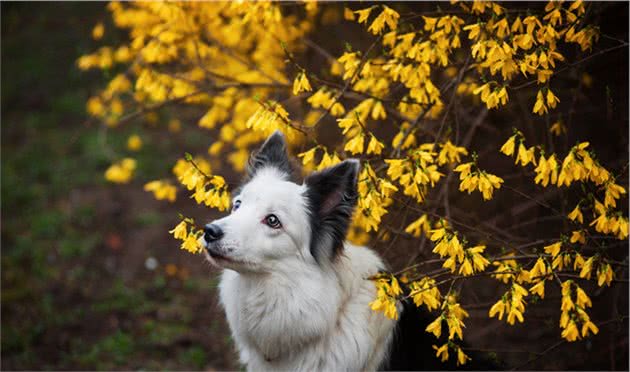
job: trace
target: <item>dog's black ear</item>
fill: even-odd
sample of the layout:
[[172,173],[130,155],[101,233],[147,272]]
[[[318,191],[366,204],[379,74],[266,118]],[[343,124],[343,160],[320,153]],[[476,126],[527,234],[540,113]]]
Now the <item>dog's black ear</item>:
[[256,173],[256,172],[265,167],[274,167],[287,174],[290,178],[292,174],[292,168],[287,153],[287,145],[283,134],[278,130],[268,137],[259,150],[252,155],[249,162],[247,171],[248,175],[248,178],[252,178]]
[[311,242],[310,251],[318,263],[324,258],[332,260],[341,252],[348,228],[358,196],[357,185],[357,180],[360,164],[357,159],[349,159],[334,166],[312,174],[304,180],[307,187],[305,195],[309,206],[309,215],[311,227]]

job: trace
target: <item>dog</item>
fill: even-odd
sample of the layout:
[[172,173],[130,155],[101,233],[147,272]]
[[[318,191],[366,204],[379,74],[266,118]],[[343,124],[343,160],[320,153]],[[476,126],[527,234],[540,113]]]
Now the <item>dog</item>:
[[307,176],[301,185],[292,181],[293,172],[284,137],[280,132],[274,132],[250,159],[244,186],[234,192],[231,214],[205,225],[203,240],[206,258],[213,266],[223,269],[219,287],[220,297],[242,363],[251,371],[276,370],[336,371],[349,370],[408,369],[441,369],[455,366],[440,364],[433,354],[431,336],[423,330],[431,319],[412,304],[400,302],[397,307],[401,317],[398,322],[370,309],[369,303],[376,298],[376,286],[368,278],[386,269],[383,261],[372,249],[352,245],[344,239],[358,198],[357,181],[360,164],[358,160],[351,159]]

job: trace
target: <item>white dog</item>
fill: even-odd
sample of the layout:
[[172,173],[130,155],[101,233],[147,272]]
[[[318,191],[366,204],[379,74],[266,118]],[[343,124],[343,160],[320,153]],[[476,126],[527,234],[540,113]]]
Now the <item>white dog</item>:
[[356,160],[348,160],[307,177],[301,185],[291,182],[291,168],[283,135],[276,131],[250,160],[248,181],[235,195],[231,214],[206,226],[204,239],[207,247],[207,257],[213,265],[224,269],[220,286],[220,296],[242,362],[251,371],[274,370],[337,371],[342,370],[375,370],[381,368],[388,354],[396,323],[371,309],[368,304],[376,297],[375,284],[367,278],[385,268],[384,262],[371,250],[344,242],[357,196],[357,176],[360,163]]

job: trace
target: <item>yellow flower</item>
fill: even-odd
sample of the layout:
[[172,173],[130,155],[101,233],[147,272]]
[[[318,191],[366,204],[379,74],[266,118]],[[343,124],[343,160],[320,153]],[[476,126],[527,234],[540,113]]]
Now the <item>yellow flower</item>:
[[578,221],[581,223],[583,223],[583,216],[581,212],[578,204],[574,209],[573,211],[569,213],[567,217],[571,220],[574,221]]
[[197,235],[193,234],[189,234],[184,241],[181,246],[181,249],[185,250],[191,253],[198,253],[200,252],[202,248],[198,241]]
[[464,260],[460,267],[459,274],[464,276],[468,276],[473,274],[473,268],[470,260],[466,259],[464,259]]
[[489,317],[491,318],[498,314],[498,319],[501,320],[503,316],[506,309],[506,305],[502,298],[498,301],[490,308],[489,313]]
[[534,154],[535,148],[533,146],[528,149],[526,149],[522,142],[519,146],[517,155],[515,160],[515,164],[516,164],[520,161],[522,166],[526,166],[530,162],[534,164],[535,165],[536,163]]
[[438,19],[433,17],[429,17],[423,16],[422,17],[425,22],[424,29],[426,31],[433,31],[437,23]]
[[582,266],[582,268],[579,274],[580,277],[583,278],[590,279],[593,266],[594,259],[595,257],[593,256],[586,260]]
[[468,152],[466,148],[456,146],[449,141],[451,140],[447,140],[447,142],[441,145],[441,150],[438,155],[438,165],[443,165],[447,163],[447,162],[451,163],[455,162],[458,163],[461,161],[460,156],[463,155],[468,155]]
[[565,125],[563,124],[561,120],[560,120],[551,125],[549,132],[555,135],[555,136],[559,136],[563,133],[565,134],[567,133],[567,129]]
[[296,77],[293,84],[293,94],[296,95],[304,91],[312,91],[312,88],[308,79],[305,72],[300,72]]
[[609,287],[613,279],[614,273],[609,263],[604,265],[600,265],[599,269],[598,270],[598,285],[602,287],[605,283]]
[[573,266],[575,271],[576,270],[579,268],[582,268],[585,262],[582,256],[578,253],[576,253],[575,257],[574,266]]
[[529,289],[530,292],[538,295],[542,298],[544,298],[545,290],[545,280],[542,280],[536,284]]
[[95,40],[101,40],[104,34],[104,26],[102,22],[100,22],[96,24],[92,31],[92,38]]
[[347,142],[344,148],[344,151],[347,151],[353,154],[363,153],[364,141],[364,135],[362,132],[361,134],[356,136]]
[[480,34],[481,29],[480,24],[472,24],[464,27],[463,30],[468,31],[469,31],[468,38],[470,40],[476,39]]
[[347,118],[337,119],[338,126],[342,129],[342,134],[345,134],[352,130],[352,129],[357,127],[357,123],[354,117],[345,117]]
[[460,173],[460,180],[462,180],[470,175],[473,164],[473,162],[468,162],[470,163],[463,163],[456,167],[454,171]]
[[513,38],[513,45],[514,47],[518,47],[524,50],[529,50],[533,45],[534,41],[535,41],[533,37],[527,34],[521,34],[519,35],[515,35]]
[[222,149],[223,149],[224,143],[220,141],[215,141],[208,149],[208,154],[214,156],[215,156],[219,155]]
[[430,310],[439,308],[441,295],[438,288],[435,284],[435,280],[427,277],[425,277],[418,281],[412,282],[409,286],[411,291],[410,295],[413,299],[415,305],[419,307],[424,304]]
[[186,240],[188,234],[187,233],[187,224],[186,222],[182,220],[174,229],[169,231],[169,233],[173,234],[174,238],[177,239],[182,240]]
[[560,253],[561,245],[562,244],[560,241],[555,243],[544,247],[544,249],[545,253],[549,254],[554,258]]
[[131,158],[125,158],[119,162],[112,165],[107,169],[105,173],[105,177],[108,181],[116,183],[128,183],[132,177],[136,167],[136,161]]
[[508,156],[512,156],[514,154],[515,146],[516,135],[513,135],[508,139],[502,147],[501,146],[500,152],[503,153]]
[[297,155],[298,157],[302,158],[302,161],[303,165],[311,164],[313,162],[316,151],[317,150],[319,146],[316,146],[311,149],[305,152],[301,153]]
[[142,140],[139,136],[134,134],[129,137],[127,141],[127,148],[131,151],[137,151],[141,149],[143,144]]
[[515,307],[513,307],[509,310],[508,315],[506,320],[508,324],[513,325],[515,324],[515,320],[518,320],[521,324],[524,320],[523,315],[522,316],[522,311]]
[[346,20],[353,21],[355,18],[355,16],[352,10],[346,7],[344,7],[344,19]]
[[380,155],[384,146],[373,134],[370,134],[370,140],[368,144],[366,153],[369,154],[375,154]]
[[549,88],[547,91],[546,101],[547,105],[547,106],[551,108],[555,108],[558,102],[560,102],[560,101],[553,93]]
[[582,289],[578,286],[576,286],[576,301],[577,305],[583,308],[589,307],[593,306],[591,300]]
[[380,15],[376,17],[371,25],[367,30],[371,32],[375,35],[379,34],[383,29],[386,23],[390,30],[395,31],[397,27],[398,20],[400,16],[397,12],[387,6],[383,5],[383,10]]
[[542,187],[546,187],[551,180],[552,185],[556,183],[558,175],[558,165],[555,159],[555,155],[553,155],[546,160],[542,154],[540,156],[538,166],[534,169],[537,174],[535,178],[535,184],[541,183]]
[[472,359],[466,355],[463,351],[461,347],[459,347],[457,351],[457,365],[463,365],[467,362],[465,361]]
[[441,361],[444,362],[448,360],[449,359],[448,348],[448,343],[445,343],[445,344],[438,348],[436,344],[432,346],[435,351],[436,349],[436,357],[441,358]]
[[431,323],[426,327],[425,331],[429,333],[433,333],[437,339],[441,336],[442,324],[442,316],[440,316],[437,318]]
[[584,231],[580,230],[574,230],[576,231],[572,231],[572,236],[571,234],[570,241],[571,243],[575,243],[580,242],[578,243],[585,244],[586,242],[586,238],[584,234]]
[[398,283],[398,281],[395,276],[392,275],[390,279],[391,281],[390,286],[388,289],[388,293],[392,296],[397,296],[402,293],[402,290]]
[[504,181],[499,177],[485,172],[481,172],[481,176],[479,178],[479,190],[482,194],[484,200],[488,200],[492,199],[493,192],[495,189],[499,189]]
[[582,332],[581,330],[582,337],[587,337],[589,333],[589,331],[596,335],[599,331],[598,327],[596,325],[589,321],[586,321],[582,326]]
[[539,90],[537,94],[536,102],[535,103],[532,112],[537,114],[542,115],[547,112],[547,108],[544,103],[544,99],[543,94],[541,90]]
[[380,101],[376,101],[376,102],[372,108],[371,115],[372,119],[377,120],[382,119],[386,119],[387,115],[385,108],[382,102]]
[[414,236],[415,237],[419,237],[422,232],[429,232],[430,226],[427,215],[423,214],[422,216],[410,224],[405,228],[405,232]]
[[572,342],[578,339],[579,335],[579,332],[577,327],[574,321],[570,321],[568,325],[563,331],[561,334],[561,337],[565,338],[567,341]]
[[616,208],[616,200],[619,199],[622,195],[626,194],[625,188],[619,185],[618,185],[611,181],[606,184],[605,190],[605,195],[604,206],[609,207]]
[[364,9],[353,12],[356,13],[359,17],[357,21],[358,23],[362,23],[366,22],[369,16],[372,9],[372,7],[371,7]]
[[467,249],[467,252],[472,255],[473,266],[476,271],[481,272],[485,270],[490,263],[481,253],[485,250],[485,246],[482,245]]
[[538,258],[538,259],[531,270],[530,269],[530,274],[532,278],[540,277],[546,275],[548,271],[547,266],[545,262],[542,258]]
[[337,102],[335,102],[332,106],[330,112],[332,116],[337,117],[338,117],[345,114],[346,112],[344,107],[341,103]]
[[156,180],[145,184],[144,189],[146,191],[152,192],[157,200],[167,200],[171,202],[174,202],[176,198],[177,188],[166,181]]
[[101,99],[97,97],[92,97],[87,101],[86,108],[88,113],[94,116],[102,116],[105,112],[105,107]]
[[379,288],[376,300],[372,301],[369,305],[373,311],[382,311],[387,318],[394,319],[398,319],[398,314],[396,306],[396,300],[388,296],[383,287],[383,284],[376,284]]

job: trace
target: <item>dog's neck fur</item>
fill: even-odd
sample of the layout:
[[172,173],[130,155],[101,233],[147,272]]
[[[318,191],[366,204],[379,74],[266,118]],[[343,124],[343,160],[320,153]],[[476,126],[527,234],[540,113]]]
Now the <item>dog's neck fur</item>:
[[242,362],[251,370],[300,370],[377,369],[388,349],[394,323],[369,309],[368,303],[374,296],[374,284],[365,278],[382,268],[382,262],[370,249],[348,246],[346,255],[340,256],[336,264],[326,269],[297,260],[291,264],[283,266],[283,270],[265,274],[240,274],[230,270],[224,271],[221,283],[221,300],[226,312]]
[[[280,270],[267,273],[253,273],[237,274],[226,270],[224,276],[238,291],[239,327],[245,343],[257,351],[270,363],[290,356],[293,350],[311,342],[323,333],[328,333],[329,327],[334,326],[339,308],[340,297],[335,275],[310,265],[305,265],[297,259],[293,262],[285,263]],[[252,361],[242,361],[248,363]]]

